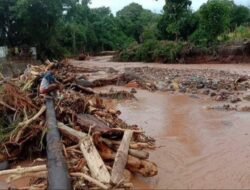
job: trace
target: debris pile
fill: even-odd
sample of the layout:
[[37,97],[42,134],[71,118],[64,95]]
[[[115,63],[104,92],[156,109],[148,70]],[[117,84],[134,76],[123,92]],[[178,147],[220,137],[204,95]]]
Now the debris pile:
[[[1,140],[0,162],[11,160],[17,162],[32,157],[44,157],[44,151],[46,148],[45,137],[47,132],[45,97],[39,94],[38,90],[42,74],[49,69],[53,72],[56,78],[61,84],[61,88],[54,100],[56,114],[56,118],[58,122],[58,127],[62,135],[62,144],[63,154],[66,159],[69,172],[74,189],[95,188],[99,189],[120,188],[129,188],[133,186],[130,181],[131,173],[136,173],[146,177],[151,177],[157,175],[157,168],[156,164],[148,160],[149,156],[147,150],[154,149],[154,139],[147,137],[141,129],[135,125],[129,125],[119,118],[120,111],[111,109],[107,109],[103,102],[103,98],[134,98],[134,94],[124,91],[105,93],[97,93],[93,88],[113,84],[126,84],[132,81],[139,80],[125,74],[121,74],[109,79],[100,79],[93,81],[88,81],[86,73],[97,72],[99,70],[72,66],[66,61],[59,63],[55,63],[49,62],[48,66],[28,66],[23,75],[17,79],[6,80],[4,77],[0,84],[0,142]],[[46,189],[48,171],[45,165],[0,171],[0,175],[10,175],[12,180],[32,175],[31,185],[33,188]],[[140,87],[151,90],[155,89],[154,85],[139,81]]]

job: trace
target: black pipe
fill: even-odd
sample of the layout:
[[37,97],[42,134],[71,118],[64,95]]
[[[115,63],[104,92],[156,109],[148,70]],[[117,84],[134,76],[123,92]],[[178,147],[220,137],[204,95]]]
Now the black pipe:
[[64,190],[68,190],[72,189],[68,172],[68,169],[66,164],[65,159],[62,153],[62,144],[60,140],[60,135],[59,131],[57,127],[57,123],[53,99],[49,97],[46,97],[46,116],[48,128],[47,137],[46,135],[47,144],[47,148],[48,170],[48,189],[53,190],[58,190],[56,189]]
[[9,169],[9,161],[7,160],[5,161],[0,162],[0,171]]

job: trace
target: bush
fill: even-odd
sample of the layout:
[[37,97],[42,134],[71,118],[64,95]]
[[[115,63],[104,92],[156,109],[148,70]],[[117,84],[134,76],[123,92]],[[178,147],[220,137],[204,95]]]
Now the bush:
[[174,42],[165,41],[161,41],[158,45],[159,46],[155,49],[153,57],[155,61],[160,62],[158,61],[166,63],[169,62],[178,62],[178,58],[179,58],[183,47],[183,43],[179,42],[178,43]]
[[127,48],[121,51],[117,57],[115,57],[115,60],[122,61],[134,61],[155,62],[163,62],[167,63],[172,62],[178,62],[178,60],[181,54],[182,48],[184,47],[184,43],[180,42],[165,41],[149,40],[142,44],[132,44]]
[[234,32],[228,34],[229,41],[240,41],[246,39],[250,39],[250,27],[244,26],[240,26],[236,28]]

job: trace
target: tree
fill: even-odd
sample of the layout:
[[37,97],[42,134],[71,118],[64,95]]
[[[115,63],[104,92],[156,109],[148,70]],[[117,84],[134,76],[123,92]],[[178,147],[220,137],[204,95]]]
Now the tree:
[[47,56],[53,56],[58,46],[57,39],[56,41],[58,25],[63,12],[63,5],[61,0],[18,0],[16,4],[13,8],[13,15],[16,20],[20,23],[22,23],[22,26],[17,32],[24,37],[23,38],[28,45],[37,47],[38,53],[39,58],[43,58]]
[[233,30],[237,27],[241,25],[249,22],[250,18],[250,11],[247,7],[240,5],[239,6],[235,5],[234,4],[232,11],[231,10],[231,15],[230,28]]
[[15,5],[17,1],[18,0],[1,0],[0,3],[0,45],[14,46],[21,43],[22,38],[17,31],[19,30],[22,24],[14,17],[12,9]]
[[131,4],[125,7],[120,11],[117,14],[117,19],[119,26],[124,33],[129,37],[130,37],[134,38],[137,42],[141,42],[141,36],[145,29],[158,21],[158,15],[151,12],[151,11],[143,9],[144,8],[140,5],[135,3],[131,3]]
[[208,42],[211,43],[217,41],[217,37],[228,30],[230,22],[230,10],[232,6],[231,2],[226,0],[208,0],[207,4],[202,5],[199,11],[200,19],[200,31],[204,31],[203,33],[207,33],[206,37]]
[[165,0],[164,12],[160,21],[159,22],[158,27],[161,32],[161,34],[164,39],[168,39],[173,40],[173,39],[177,40],[180,38],[185,38],[190,34],[183,34],[183,30],[185,33],[186,29],[196,27],[191,25],[186,24],[193,20],[191,9],[190,11],[191,1],[189,0]]

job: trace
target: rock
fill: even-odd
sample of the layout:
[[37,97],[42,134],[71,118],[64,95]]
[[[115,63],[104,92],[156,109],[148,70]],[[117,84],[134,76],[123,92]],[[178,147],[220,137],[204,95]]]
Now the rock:
[[214,90],[218,90],[218,84],[217,83],[213,83],[211,86],[211,89]]
[[76,84],[84,87],[93,87],[93,83],[87,80],[83,79],[76,79]]
[[130,92],[130,93],[134,94],[137,93],[136,89],[134,88],[132,88]]
[[197,89],[201,89],[205,87],[205,85],[201,82],[197,84],[196,87]]
[[209,95],[210,91],[209,89],[204,89],[202,92],[202,94],[207,95]]
[[109,92],[112,93],[114,93],[115,92],[113,88],[110,88]]
[[241,101],[241,99],[240,98],[236,96],[232,96],[230,99],[231,104],[232,103],[236,103]]
[[186,93],[187,91],[188,90],[184,87],[181,87],[179,90],[180,93]]
[[200,97],[196,95],[193,94],[188,97],[195,99],[200,99]]
[[110,67],[109,69],[108,67],[107,73],[111,73],[111,74],[120,72],[114,69],[115,68]]
[[234,83],[239,83],[244,82],[248,80],[248,77],[246,76],[242,76],[240,77],[234,81],[236,82]]
[[211,92],[210,95],[212,97],[216,96],[217,94],[215,92]]
[[224,97],[221,95],[217,95],[219,96],[216,96],[215,100],[218,101],[224,101]]
[[250,101],[250,95],[247,95],[242,98],[245,99],[243,100]]
[[166,83],[162,81],[157,81],[159,82],[155,82],[157,83],[155,84],[158,90],[165,91],[167,88],[167,84]]
[[250,112],[250,106],[242,106],[244,107],[240,107],[239,110],[239,111],[244,112]]

